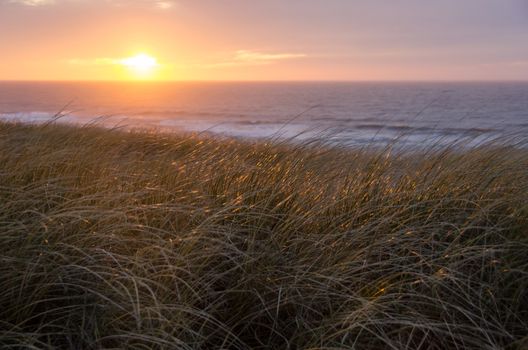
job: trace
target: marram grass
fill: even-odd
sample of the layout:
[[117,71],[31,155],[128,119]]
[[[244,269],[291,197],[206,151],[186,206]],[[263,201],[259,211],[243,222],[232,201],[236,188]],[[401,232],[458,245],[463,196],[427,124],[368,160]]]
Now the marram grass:
[[425,149],[417,153],[390,152],[390,148],[357,150],[334,148],[318,143],[300,145],[261,141],[247,142],[206,137],[114,131],[93,127],[78,128],[61,125],[0,124],[0,349],[526,349],[528,340],[528,152],[502,141],[465,149],[456,146]]

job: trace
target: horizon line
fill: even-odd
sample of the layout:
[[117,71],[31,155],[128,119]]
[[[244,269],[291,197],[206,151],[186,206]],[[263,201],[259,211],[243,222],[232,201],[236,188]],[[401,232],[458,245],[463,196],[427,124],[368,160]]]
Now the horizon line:
[[328,79],[302,79],[280,80],[222,80],[218,79],[208,80],[204,79],[174,80],[104,80],[82,79],[0,79],[0,83],[141,83],[229,83],[528,83],[528,79],[469,79],[465,80],[459,79],[405,79],[389,79],[385,80],[381,79],[362,80]]

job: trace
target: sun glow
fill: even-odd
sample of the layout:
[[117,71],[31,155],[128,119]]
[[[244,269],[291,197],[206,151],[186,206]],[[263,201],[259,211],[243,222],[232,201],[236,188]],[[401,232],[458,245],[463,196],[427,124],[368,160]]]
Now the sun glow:
[[134,56],[122,59],[119,63],[125,67],[129,70],[138,78],[152,78],[159,65],[157,59],[149,55],[141,53]]

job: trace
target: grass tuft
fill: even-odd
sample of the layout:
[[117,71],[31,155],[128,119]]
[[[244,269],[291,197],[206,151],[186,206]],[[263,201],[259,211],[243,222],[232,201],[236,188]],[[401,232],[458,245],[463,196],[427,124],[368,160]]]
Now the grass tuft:
[[490,142],[473,148],[437,147],[412,153],[385,149],[366,148],[359,150],[331,147],[321,142],[299,144],[259,141],[239,141],[209,137],[113,131],[92,126],[80,128],[62,125],[29,125],[0,123],[0,344],[3,349],[470,349],[523,349],[528,343],[528,151],[510,145],[506,140]]

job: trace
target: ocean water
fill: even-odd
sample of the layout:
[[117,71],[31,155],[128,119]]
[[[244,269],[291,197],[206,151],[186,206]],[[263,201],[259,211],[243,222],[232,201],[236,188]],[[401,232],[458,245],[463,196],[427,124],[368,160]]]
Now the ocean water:
[[528,83],[329,83],[137,83],[116,83],[0,82],[0,119],[38,123],[48,121],[60,112],[59,122],[84,124],[94,122],[111,127],[136,127],[175,131],[208,132],[237,137],[262,138],[268,137],[305,139],[320,138],[345,145],[385,144],[395,140],[412,146],[427,143],[443,144],[466,138],[476,143],[505,135],[528,136]]

